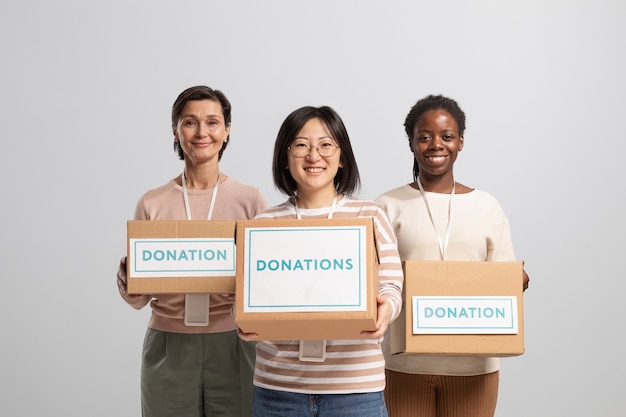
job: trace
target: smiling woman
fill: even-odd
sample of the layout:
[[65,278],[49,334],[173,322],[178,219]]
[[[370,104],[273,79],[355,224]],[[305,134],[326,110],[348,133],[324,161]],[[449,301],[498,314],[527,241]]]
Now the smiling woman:
[[219,159],[227,142],[230,131],[230,122],[226,123],[222,110],[220,102],[212,100],[194,100],[186,103],[177,124],[173,128],[175,142],[178,146],[183,159],[192,164],[200,164],[216,157]]
[[[234,302],[228,294],[157,294],[128,294],[126,286],[126,256],[119,262],[118,283],[120,294],[128,304],[138,310],[150,304],[152,313],[144,341],[141,372],[141,396],[142,414],[154,417],[178,415],[193,416],[250,416],[252,412],[252,371],[254,359],[254,345],[237,338],[235,321],[229,312]],[[228,143],[231,123],[231,105],[223,93],[205,86],[194,86],[180,93],[172,107],[172,130],[174,137],[174,149],[184,164],[183,173],[162,186],[148,191],[140,198],[135,210],[135,220],[233,220],[250,218],[267,206],[265,197],[254,187],[239,183],[220,171],[218,163]],[[221,254],[211,251],[200,251],[187,248],[177,251],[143,253],[159,261],[213,260]],[[201,320],[195,320],[198,311],[204,312]],[[207,384],[206,379],[219,382]]]
[[[289,417],[306,415],[331,416],[358,415],[362,417],[387,416],[383,393],[385,379],[381,341],[389,322],[398,317],[400,311],[403,276],[394,234],[386,214],[376,202],[352,197],[360,183],[359,173],[348,134],[340,117],[332,108],[305,106],[290,113],[281,125],[274,145],[273,172],[275,186],[290,198],[282,204],[269,209],[256,216],[263,219],[374,218],[377,249],[379,254],[376,331],[363,331],[359,340],[329,340],[321,343],[324,358],[328,350],[330,358],[325,362],[299,356],[298,351],[308,351],[314,341],[258,341],[255,375],[254,417]],[[268,260],[261,267],[288,270],[295,280],[302,274],[312,270],[319,274],[327,270],[353,267],[352,259],[312,259]],[[240,334],[246,340],[256,340],[257,334]],[[337,291],[333,286],[326,291]]]
[[[377,199],[387,212],[397,234],[399,252],[403,260],[514,261],[515,257],[508,220],[496,199],[486,192],[471,188],[455,181],[453,170],[456,159],[464,145],[465,115],[456,101],[446,97],[431,95],[417,101],[405,119],[405,127],[410,149],[414,156],[413,182],[390,190]],[[390,414],[398,417],[419,416],[425,417],[452,416],[492,417],[495,412],[499,380],[499,359],[484,357],[449,357],[422,355],[392,355],[387,337],[383,345],[385,353],[387,384],[385,395]]]

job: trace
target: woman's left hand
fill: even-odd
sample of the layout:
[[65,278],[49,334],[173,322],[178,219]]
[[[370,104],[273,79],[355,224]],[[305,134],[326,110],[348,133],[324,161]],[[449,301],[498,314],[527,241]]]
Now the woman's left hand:
[[239,327],[237,330],[238,335],[242,340],[247,341],[258,341],[258,334],[254,333],[244,333]]
[[392,309],[389,303],[381,297],[377,295],[377,314],[376,331],[364,331],[360,334],[366,339],[379,339],[383,337],[387,329],[392,313]]
[[526,272],[527,271],[523,270],[523,291],[525,291],[529,286],[529,277]]

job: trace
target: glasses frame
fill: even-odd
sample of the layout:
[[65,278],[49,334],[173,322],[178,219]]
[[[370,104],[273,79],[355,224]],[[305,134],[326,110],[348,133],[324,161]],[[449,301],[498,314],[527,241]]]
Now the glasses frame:
[[[307,153],[301,156],[295,154],[294,150],[291,145],[288,148],[293,157],[300,158],[304,158],[310,155],[313,149],[322,157],[326,158],[331,157],[335,155],[340,146],[333,141],[326,142],[319,143],[314,146],[307,144]],[[320,153],[319,148],[320,144],[325,144],[330,142],[333,146],[333,150],[332,153],[328,155],[324,155]],[[300,143],[305,144],[304,141]]]

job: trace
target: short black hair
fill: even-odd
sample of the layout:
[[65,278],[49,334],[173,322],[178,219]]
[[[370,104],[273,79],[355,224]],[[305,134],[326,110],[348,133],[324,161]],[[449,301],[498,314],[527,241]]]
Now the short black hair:
[[[207,86],[198,85],[188,88],[179,94],[172,106],[172,128],[175,129],[186,104],[190,101],[211,100],[220,103],[226,127],[230,126],[231,122],[231,104],[225,95],[219,90],[215,90]],[[178,141],[174,141],[174,149],[178,154],[180,160],[184,160],[184,152]],[[218,161],[221,160],[222,155],[229,142],[230,134],[229,134],[223,144],[218,154]]]
[[360,188],[360,177],[356,160],[351,145],[348,133],[342,120],[333,108],[326,106],[317,107],[305,106],[291,112],[283,122],[280,128],[275,142],[272,169],[275,187],[285,194],[290,197],[296,197],[297,189],[297,183],[286,168],[288,164],[288,149],[300,131],[309,120],[316,118],[320,119],[327,127],[332,137],[340,147],[340,159],[343,165],[339,170],[334,179],[335,188],[338,193],[351,195]]
[[[456,122],[459,136],[463,137],[465,128],[465,114],[455,100],[441,95],[429,95],[416,102],[407,115],[404,123],[405,131],[408,137],[410,147],[413,138],[415,127],[423,114],[429,111],[442,109],[448,112]],[[414,158],[413,173],[413,177],[415,181],[419,173],[419,167],[417,162]]]

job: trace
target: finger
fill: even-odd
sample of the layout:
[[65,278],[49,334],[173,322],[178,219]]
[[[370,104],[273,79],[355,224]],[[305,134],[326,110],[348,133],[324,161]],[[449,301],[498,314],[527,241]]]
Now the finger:
[[254,341],[258,339],[258,334],[254,333],[245,333],[240,329],[238,328],[237,330],[238,336],[242,339],[246,341]]
[[117,281],[119,290],[124,294],[126,295],[127,293],[127,288],[126,283],[118,279]]
[[365,339],[374,339],[374,340],[382,338],[384,334],[384,332],[381,328],[377,330],[372,332],[368,331],[365,331],[361,332],[361,336]]

